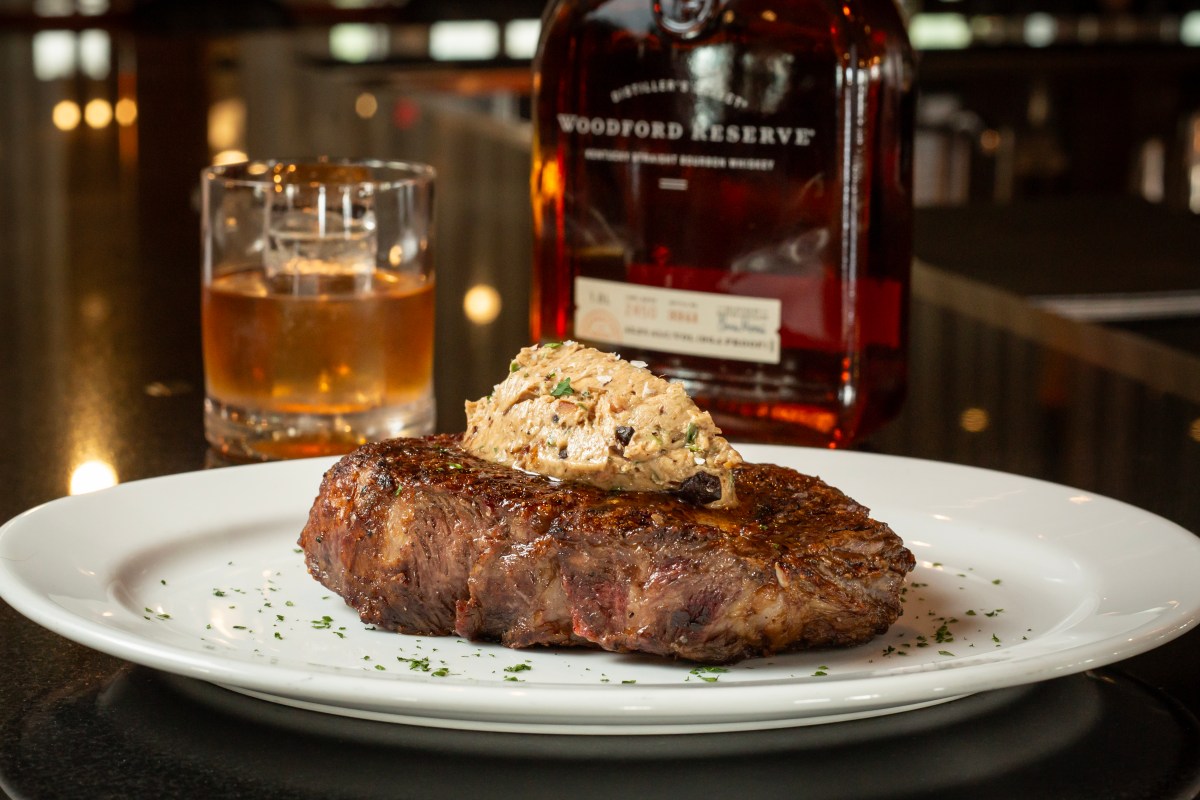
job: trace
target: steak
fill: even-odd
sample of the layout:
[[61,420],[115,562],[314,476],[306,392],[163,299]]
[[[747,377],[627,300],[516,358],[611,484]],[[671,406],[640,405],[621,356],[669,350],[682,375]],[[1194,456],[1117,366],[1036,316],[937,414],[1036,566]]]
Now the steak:
[[343,458],[326,472],[299,541],[311,574],[355,609],[365,623],[408,634],[460,636],[520,648],[542,645],[598,647],[609,651],[647,653],[715,664],[800,649],[860,644],[885,631],[901,614],[901,586],[915,559],[887,524],[873,520],[863,506],[817,478],[771,464],[741,464],[735,474],[739,505],[730,509],[707,509],[670,494],[615,492],[527,473],[472,457],[460,448],[457,435],[369,443]]

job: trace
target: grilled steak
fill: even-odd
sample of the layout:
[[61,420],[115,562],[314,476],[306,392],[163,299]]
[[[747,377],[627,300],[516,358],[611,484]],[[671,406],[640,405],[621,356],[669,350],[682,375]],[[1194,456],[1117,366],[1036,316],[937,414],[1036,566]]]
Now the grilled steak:
[[806,648],[859,644],[886,630],[901,613],[900,588],[915,559],[888,525],[869,518],[867,509],[818,479],[775,465],[743,464],[736,471],[738,507],[712,511],[667,494],[610,492],[580,484],[559,482],[476,459],[460,449],[457,435],[368,443],[327,471],[300,539],[311,574],[357,610],[364,622],[404,633],[497,640],[510,647],[581,644],[619,652],[642,652],[713,663]]

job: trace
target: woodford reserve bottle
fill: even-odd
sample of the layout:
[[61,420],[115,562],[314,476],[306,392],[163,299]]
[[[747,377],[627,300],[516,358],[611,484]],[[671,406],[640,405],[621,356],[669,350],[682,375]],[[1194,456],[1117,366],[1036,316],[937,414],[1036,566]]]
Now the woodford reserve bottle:
[[902,402],[906,379],[907,310],[911,254],[911,156],[914,68],[902,18],[891,0],[555,0],[546,11],[535,67],[533,196],[535,235],[534,337],[544,342],[571,338],[645,362],[655,372],[681,381],[731,438],[840,447],[860,439],[894,416]]

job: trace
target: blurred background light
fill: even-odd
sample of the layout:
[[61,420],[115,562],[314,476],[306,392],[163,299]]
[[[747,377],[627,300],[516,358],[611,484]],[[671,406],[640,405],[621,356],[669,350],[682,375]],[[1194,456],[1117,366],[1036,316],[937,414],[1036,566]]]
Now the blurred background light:
[[497,289],[491,285],[483,284],[474,285],[465,293],[463,301],[464,313],[471,322],[478,325],[485,325],[494,321],[499,315],[502,308],[502,299]]
[[968,408],[963,411],[960,417],[960,425],[965,432],[974,433],[979,433],[984,431],[990,426],[990,418],[988,412],[981,408]]
[[361,63],[385,58],[388,53],[388,29],[385,25],[361,23],[342,23],[331,26],[329,33],[329,54],[335,59],[350,63]]
[[52,111],[52,121],[55,127],[63,131],[70,131],[78,127],[82,117],[82,113],[77,103],[69,100],[63,100],[56,104]]
[[228,98],[214,103],[209,107],[207,136],[210,150],[219,151],[242,147],[245,138],[246,118],[246,102],[240,98]]
[[75,35],[72,31],[47,30],[34,33],[32,41],[32,50],[34,73],[39,81],[49,81],[73,77],[76,69]]
[[1200,11],[1189,11],[1183,17],[1180,24],[1180,32],[1179,34],[1181,43],[1188,46],[1200,46]]
[[225,164],[239,163],[247,160],[248,156],[244,151],[233,149],[228,149],[217,152],[213,158],[213,165],[217,166]]
[[541,24],[539,19],[519,19],[510,21],[505,25],[504,34],[504,53],[508,58],[520,60],[531,59],[535,56]]
[[111,44],[109,32],[103,30],[89,29],[81,32],[78,38],[80,70],[88,77],[97,80],[102,80],[108,77],[111,65]]
[[137,106],[136,101],[131,98],[126,97],[119,100],[116,104],[114,110],[114,115],[118,125],[125,127],[132,125],[137,120]]
[[962,49],[968,47],[972,40],[971,27],[963,15],[955,13],[942,13],[918,13],[913,15],[910,22],[909,33],[913,46],[920,50],[951,49]]
[[378,102],[374,94],[367,92],[360,93],[355,101],[355,111],[358,116],[363,119],[369,119],[374,117],[378,109]]
[[84,108],[83,115],[84,120],[88,126],[94,129],[100,129],[106,127],[111,123],[113,116],[113,110],[111,104],[106,100],[97,98],[89,101]]
[[435,22],[430,26],[429,37],[429,55],[433,60],[444,61],[475,60],[488,60],[496,58],[500,51],[500,29],[497,23],[485,20],[477,21],[449,21]]
[[75,466],[70,475],[69,482],[69,494],[74,495],[82,494],[96,491],[114,486],[118,483],[118,476],[114,466],[102,460],[87,460]]
[[58,17],[69,16],[75,12],[75,5],[74,0],[35,0],[33,4],[33,11],[36,16],[47,17]]
[[1049,14],[1039,12],[1030,14],[1024,19],[1023,34],[1025,43],[1032,47],[1046,47],[1054,43],[1057,36],[1057,22],[1054,17]]

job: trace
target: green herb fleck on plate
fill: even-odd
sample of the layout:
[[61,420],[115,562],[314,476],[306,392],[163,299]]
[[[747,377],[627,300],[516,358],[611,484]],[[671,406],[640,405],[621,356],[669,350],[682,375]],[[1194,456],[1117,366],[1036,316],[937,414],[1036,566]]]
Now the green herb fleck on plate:
[[695,676],[706,682],[710,683],[717,682],[720,674],[730,672],[727,668],[712,666],[701,666],[693,669],[689,672],[690,675]]

